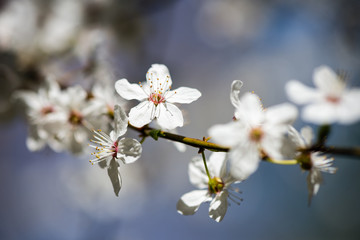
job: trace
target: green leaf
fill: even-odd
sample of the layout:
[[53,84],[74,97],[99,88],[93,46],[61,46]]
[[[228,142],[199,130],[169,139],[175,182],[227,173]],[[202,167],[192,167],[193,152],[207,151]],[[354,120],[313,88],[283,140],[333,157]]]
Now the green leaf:
[[151,130],[149,134],[153,139],[157,141],[159,137],[160,134],[161,136],[161,130],[159,129],[155,129]]

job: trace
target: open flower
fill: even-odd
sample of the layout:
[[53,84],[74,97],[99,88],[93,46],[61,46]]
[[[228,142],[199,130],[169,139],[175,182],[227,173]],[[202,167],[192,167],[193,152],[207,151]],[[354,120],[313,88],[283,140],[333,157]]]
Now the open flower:
[[202,95],[199,91],[193,88],[181,87],[175,90],[171,90],[172,81],[167,66],[160,64],[153,64],[146,74],[146,78],[147,82],[143,84],[131,84],[125,79],[118,80],[115,84],[115,87],[120,96],[128,100],[135,99],[141,101],[141,103],[131,109],[129,113],[129,123],[136,127],[141,127],[149,123],[156,118],[159,125],[165,129],[172,129],[183,126],[183,122],[184,122],[181,110],[172,103],[190,103],[198,99]]
[[43,86],[39,88],[38,92],[28,91],[18,91],[14,94],[14,98],[22,100],[26,105],[26,112],[29,123],[29,130],[26,145],[30,151],[36,151],[42,149],[47,144],[54,150],[59,151],[61,147],[54,138],[56,130],[56,126],[58,126],[59,122],[57,115],[61,109],[58,102],[59,97],[61,93],[59,85],[53,78],[49,77]]
[[115,121],[114,125],[114,129],[109,135],[104,132],[100,130],[94,130],[94,140],[90,140],[97,145],[90,145],[90,147],[95,148],[97,152],[92,153],[96,158],[89,161],[93,164],[96,163],[100,163],[104,162],[108,169],[108,174],[112,182],[114,189],[115,194],[118,195],[122,185],[121,181],[121,177],[118,169],[119,165],[118,160],[120,160],[125,164],[132,163],[138,159],[141,155],[142,149],[141,145],[136,139],[128,138],[119,138],[126,133],[128,124],[128,119],[124,111],[119,107],[121,106],[115,105],[114,115]]
[[83,154],[87,146],[87,142],[90,136],[91,131],[88,129],[100,128],[108,121],[102,121],[107,118],[103,113],[104,106],[98,102],[88,98],[88,94],[81,86],[77,85],[77,86],[70,87],[63,91],[59,99],[61,110],[55,115],[58,120],[58,125],[55,127],[56,131],[55,137],[63,149],[67,150],[74,154]]
[[[333,159],[320,154],[319,152],[295,152],[295,156],[294,158],[298,160],[302,169],[309,171],[307,178],[308,191],[309,195],[308,201],[310,206],[312,197],[319,191],[320,185],[323,181],[321,172],[326,172],[332,174],[336,172],[337,168],[331,166],[333,161]],[[309,126],[302,128],[300,133],[294,128],[290,125],[289,132],[289,137],[291,141],[295,146],[297,150],[301,149],[305,149],[311,146],[312,141],[314,137],[312,129]]]
[[[203,202],[210,202],[209,212],[209,216],[216,221],[219,222],[223,219],[226,213],[228,205],[228,198],[238,204],[243,200],[230,191],[238,192],[238,190],[231,188],[231,184],[236,181],[226,172],[226,153],[216,152],[211,155],[207,164],[210,176],[207,175],[202,158],[197,156],[193,158],[189,165],[189,169],[188,170],[191,183],[195,186],[204,190],[194,190],[183,195],[177,203],[177,211],[183,215],[193,215],[198,209]],[[211,175],[212,179],[209,179]]]
[[295,80],[291,80],[286,84],[285,89],[290,100],[297,104],[307,104],[302,111],[302,118],[306,121],[318,124],[329,124],[337,122],[344,124],[349,124],[360,120],[360,109],[358,105],[360,101],[360,89],[356,88],[350,90],[346,89],[346,85],[344,79],[336,74],[333,70],[326,66],[320,66],[314,70],[313,79],[315,85],[317,89],[310,88]]
[[209,130],[209,134],[216,143],[228,146],[230,147],[230,158],[231,174],[239,180],[244,180],[257,170],[260,161],[263,156],[268,156],[272,158],[281,158],[281,153],[282,139],[287,129],[287,125],[294,121],[297,115],[297,110],[292,104],[282,104],[264,109],[258,96],[251,93],[246,93],[238,102],[238,106],[235,112],[235,120],[227,124],[221,124],[213,126]]

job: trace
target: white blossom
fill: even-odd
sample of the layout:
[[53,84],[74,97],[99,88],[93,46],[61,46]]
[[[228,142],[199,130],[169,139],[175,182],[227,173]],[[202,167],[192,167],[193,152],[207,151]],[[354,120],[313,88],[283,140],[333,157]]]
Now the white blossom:
[[258,167],[261,158],[265,155],[274,158],[281,158],[281,152],[282,140],[288,124],[294,121],[297,115],[297,110],[292,104],[282,104],[264,109],[258,96],[251,93],[246,93],[238,102],[238,106],[235,112],[235,120],[227,124],[221,124],[213,126],[209,130],[209,134],[216,143],[230,147],[230,158],[231,174],[239,180],[244,180],[254,173]]
[[104,106],[98,102],[88,98],[88,94],[81,86],[77,85],[77,86],[70,87],[63,91],[60,100],[61,111],[57,113],[58,124],[56,127],[56,135],[55,137],[62,146],[64,150],[67,150],[74,154],[82,154],[86,148],[91,131],[90,129],[99,128],[105,125],[108,121],[104,121],[105,116],[103,114],[104,110]]
[[226,213],[228,205],[228,198],[238,204],[243,200],[230,191],[238,192],[238,190],[231,187],[230,185],[236,181],[228,174],[226,168],[226,153],[218,152],[214,152],[210,157],[207,163],[208,168],[211,179],[207,176],[202,157],[195,156],[189,164],[189,169],[188,169],[190,181],[192,184],[202,190],[194,190],[183,195],[177,203],[177,211],[183,215],[193,215],[198,209],[203,202],[210,202],[209,212],[209,216],[216,221],[219,222],[223,219]]
[[122,109],[124,108],[125,104],[124,100],[120,98],[118,94],[116,94],[112,85],[104,83],[95,83],[91,91],[92,96],[94,101],[96,101],[103,105],[103,113],[113,117],[114,113],[114,109],[115,105],[120,105]]
[[60,151],[61,147],[58,143],[58,141],[54,139],[54,135],[56,132],[56,127],[59,123],[59,120],[56,115],[61,111],[61,108],[58,101],[61,94],[60,88],[57,82],[52,77],[47,78],[44,86],[41,86],[37,92],[29,91],[18,91],[14,94],[14,98],[22,100],[26,106],[26,113],[29,124],[29,130],[26,144],[29,150],[33,151],[37,151],[43,148],[47,143],[54,151]]
[[[297,152],[295,155],[295,159],[299,160],[301,168],[309,171],[307,178],[308,191],[309,195],[309,205],[313,196],[319,191],[320,185],[323,181],[321,172],[326,172],[332,174],[336,172],[337,168],[331,166],[334,158],[329,158],[323,155],[319,152]],[[309,126],[302,128],[300,133],[294,128],[291,125],[289,128],[289,137],[291,141],[295,146],[297,150],[301,149],[305,149],[311,146],[314,137],[312,129]]]
[[331,124],[337,122],[343,124],[350,124],[360,120],[360,109],[358,105],[360,101],[360,88],[350,89],[346,89],[346,84],[344,79],[327,66],[320,66],[314,70],[313,79],[316,89],[311,88],[304,85],[300,82],[295,80],[291,80],[286,84],[285,89],[290,100],[297,104],[302,104],[306,105],[302,111],[302,116],[303,120],[317,124]]
[[[59,53],[71,47],[82,24],[83,10],[83,5],[80,1],[64,0],[55,0],[48,4],[47,14],[43,14],[40,5],[35,2],[37,1],[18,0],[8,2],[0,16],[0,46],[17,51],[21,55],[26,58],[40,55],[44,53],[49,54]],[[22,29],[20,32],[18,29]]]
[[171,90],[172,81],[167,66],[160,64],[153,64],[146,74],[146,83],[142,84],[131,84],[125,79],[118,80],[115,84],[115,87],[120,96],[128,100],[135,99],[141,101],[141,103],[131,109],[129,113],[129,123],[136,127],[141,127],[149,123],[156,118],[159,125],[164,129],[172,129],[183,126],[183,116],[181,110],[172,103],[190,103],[198,99],[202,95],[199,91],[193,88],[181,87],[175,90]]
[[100,130],[94,130],[94,140],[90,140],[97,145],[90,145],[90,147],[95,148],[97,152],[92,153],[97,158],[90,160],[91,164],[104,162],[108,169],[108,173],[113,185],[116,196],[120,190],[122,184],[120,174],[118,170],[119,165],[118,160],[120,160],[125,164],[132,163],[138,159],[141,155],[142,149],[141,145],[136,139],[128,138],[119,138],[126,133],[128,124],[128,119],[124,111],[120,108],[119,104],[115,106],[114,117],[115,120],[114,125],[114,129],[109,135],[104,132]]

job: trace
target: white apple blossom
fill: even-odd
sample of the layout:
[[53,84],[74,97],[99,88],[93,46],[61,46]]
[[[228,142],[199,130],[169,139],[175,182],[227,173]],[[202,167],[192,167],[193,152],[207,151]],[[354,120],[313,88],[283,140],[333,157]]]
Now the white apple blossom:
[[346,89],[346,84],[344,79],[327,66],[320,66],[314,70],[313,79],[316,89],[311,88],[304,85],[300,82],[295,80],[291,80],[286,84],[285,89],[290,100],[297,104],[306,104],[302,111],[302,116],[303,120],[317,124],[331,124],[337,122],[343,124],[350,124],[360,120],[360,109],[358,105],[360,101],[360,88],[350,89]]
[[227,158],[227,154],[222,152],[213,152],[207,163],[209,173],[212,178],[210,179],[206,172],[202,157],[197,156],[193,158],[189,165],[188,169],[190,181],[193,185],[203,190],[194,190],[183,195],[179,200],[177,204],[177,211],[183,215],[193,215],[198,209],[203,202],[210,202],[209,212],[209,216],[216,221],[219,222],[223,219],[226,213],[228,205],[228,198],[238,204],[243,200],[233,193],[231,191],[239,192],[238,189],[234,189],[230,185],[236,182],[234,178],[227,172],[226,168]]
[[90,147],[95,148],[97,152],[92,153],[97,158],[90,160],[91,164],[105,162],[108,169],[108,173],[113,185],[115,194],[118,195],[122,184],[120,174],[118,170],[119,165],[118,160],[120,160],[125,164],[132,163],[138,159],[141,155],[142,149],[141,145],[136,139],[128,138],[119,138],[126,133],[128,124],[128,119],[124,111],[120,107],[119,105],[115,105],[114,116],[115,121],[114,124],[114,129],[109,135],[104,132],[100,130],[92,130],[95,134],[92,142],[98,145],[90,145]]
[[183,126],[183,116],[181,110],[172,103],[190,103],[198,99],[202,95],[199,91],[193,88],[181,87],[172,91],[171,88],[172,82],[168,68],[164,65],[160,64],[153,64],[146,74],[146,78],[147,82],[143,84],[131,84],[125,79],[118,80],[115,84],[115,87],[120,96],[128,100],[135,99],[141,101],[141,103],[131,109],[129,113],[129,123],[136,127],[142,127],[156,118],[159,125],[164,129],[172,129]]
[[244,180],[254,173],[258,167],[260,160],[264,155],[273,158],[281,158],[281,153],[282,139],[287,129],[287,125],[294,121],[297,115],[297,110],[292,104],[282,104],[264,109],[258,96],[251,93],[245,93],[238,102],[238,106],[235,112],[235,121],[225,124],[215,125],[208,130],[209,134],[216,143],[230,147],[230,158],[231,174],[239,180]]
[[30,151],[37,151],[43,148],[47,144],[54,150],[58,151],[62,148],[54,138],[54,135],[56,131],[56,127],[59,122],[57,115],[61,110],[58,100],[60,96],[61,92],[59,85],[53,78],[50,77],[45,80],[45,85],[39,88],[37,92],[29,91],[18,91],[14,94],[14,98],[22,100],[26,106],[26,112],[29,124],[29,130],[26,145]]
[[[310,205],[312,196],[316,195],[319,190],[320,184],[323,182],[321,172],[326,172],[332,174],[336,172],[337,168],[331,166],[334,158],[328,158],[325,156],[320,154],[320,152],[297,152],[294,157],[294,158],[298,160],[303,170],[308,170],[309,172],[307,179],[308,190],[309,196],[308,201]],[[291,125],[289,128],[289,137],[291,141],[295,146],[297,150],[305,149],[311,147],[312,141],[314,137],[312,129],[309,126],[302,128],[300,133],[294,128]]]

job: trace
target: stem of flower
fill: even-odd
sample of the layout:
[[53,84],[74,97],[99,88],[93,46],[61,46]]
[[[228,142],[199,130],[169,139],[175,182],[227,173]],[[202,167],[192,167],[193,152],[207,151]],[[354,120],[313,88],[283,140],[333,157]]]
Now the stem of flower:
[[144,144],[142,143],[146,140],[147,136],[143,136],[141,140],[140,139],[140,144]]
[[280,160],[274,159],[267,157],[268,158],[264,159],[265,161],[276,164],[283,165],[294,165],[298,164],[298,161],[294,159],[292,160]]
[[203,161],[207,175],[209,179],[210,182],[211,180],[211,179],[207,165],[206,160],[205,154],[204,151],[201,151],[202,156],[203,160]]

